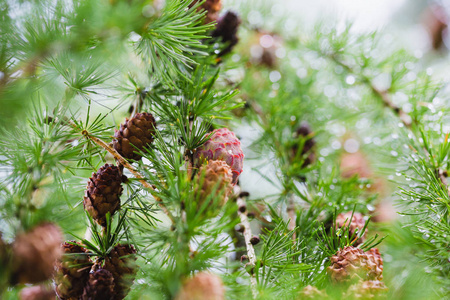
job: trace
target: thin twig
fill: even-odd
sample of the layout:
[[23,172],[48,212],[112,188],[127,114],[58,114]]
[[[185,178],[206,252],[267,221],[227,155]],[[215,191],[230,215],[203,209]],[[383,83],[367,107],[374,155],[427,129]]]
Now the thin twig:
[[[254,248],[251,242],[252,234],[249,220],[247,215],[246,202],[245,198],[238,196],[237,200],[236,200],[238,208],[238,214],[240,218],[241,223],[244,228],[244,232],[243,233],[245,241],[247,251],[247,255],[249,260],[249,266],[253,269],[256,265],[256,256]],[[257,284],[256,278],[253,270],[250,274],[250,278],[252,294],[254,299],[257,299],[258,295]],[[240,190],[239,186],[235,186],[235,194],[240,195]]]
[[[288,229],[288,230],[292,231],[295,229],[296,225],[296,214],[294,198],[293,194],[291,194],[288,201],[287,212],[289,220]],[[294,240],[296,239],[296,235],[294,231],[292,238]]]
[[397,114],[404,126],[411,129],[412,123],[412,118],[402,109],[393,103],[389,94],[388,90],[382,90],[378,89],[368,77],[355,71],[353,67],[345,63],[340,59],[339,59],[337,54],[333,53],[334,54],[328,54],[320,51],[320,54],[327,57],[333,61],[333,62],[342,67],[348,72],[358,77],[358,80],[362,83],[367,85],[378,98],[382,100],[384,106],[392,110],[396,114]]
[[[327,56],[331,59],[337,64],[341,66],[349,72],[358,77],[361,82],[369,86],[373,93],[379,97],[382,101],[385,106],[393,111],[398,116],[400,120],[403,124],[412,134],[416,135],[412,129],[412,125],[413,121],[410,115],[409,115],[403,110],[392,102],[391,97],[388,91],[386,90],[383,91],[376,88],[372,81],[368,78],[354,71],[352,67],[346,64],[339,59],[336,54],[327,55],[324,53],[320,54]],[[450,190],[445,173],[441,168],[437,167],[435,170],[436,177],[439,179],[443,186],[447,191],[450,198]],[[423,149],[428,156],[430,155],[427,149],[424,146]]]

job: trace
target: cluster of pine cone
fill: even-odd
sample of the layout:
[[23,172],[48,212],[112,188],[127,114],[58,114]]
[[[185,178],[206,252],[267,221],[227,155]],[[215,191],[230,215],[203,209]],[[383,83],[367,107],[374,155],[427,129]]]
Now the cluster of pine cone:
[[[90,253],[81,245],[75,242],[67,242],[62,245],[65,258],[58,263],[55,277],[56,291],[60,299],[67,300],[81,299],[85,300],[122,299],[128,294],[136,272],[135,262],[136,258],[136,251],[132,245],[118,244],[108,253],[103,257],[98,257],[92,262]],[[86,188],[83,204],[86,211],[101,227],[107,227],[108,213],[111,219],[120,208],[121,204],[120,199],[123,189],[122,185],[127,179],[122,173],[122,168],[110,164],[106,164],[90,177]],[[148,113],[138,113],[120,125],[120,129],[115,131],[113,147],[122,157],[132,162],[142,159],[141,152],[150,146],[154,139],[156,124],[154,117]]]
[[97,257],[95,264],[91,259],[90,253],[81,245],[73,241],[64,243],[62,246],[64,253],[64,258],[58,262],[54,279],[56,287],[56,292],[60,299],[65,300],[103,300],[112,299],[117,300],[125,298],[129,291],[133,281],[136,271],[135,263],[136,257],[135,258],[136,251],[132,245],[117,244],[106,257]]
[[[330,258],[331,264],[327,269],[331,282],[335,284],[350,284],[344,297],[352,299],[372,299],[382,297],[387,289],[382,281],[383,277],[383,262],[378,248],[373,248],[365,252],[361,249],[356,247],[364,242],[365,238],[365,234],[358,237],[353,246],[347,246],[340,250]],[[357,233],[363,230],[365,223],[364,216],[360,213],[346,212],[338,215],[336,219],[336,227],[340,228],[344,227],[349,229],[349,235],[355,238]],[[309,299],[327,299],[325,291],[319,290],[315,287],[308,286],[302,290],[301,294],[302,298]]]
[[[84,198],[84,208],[97,223],[104,227],[106,226],[106,217],[109,212],[111,218],[117,210],[120,209],[120,197],[123,191],[122,184],[126,179],[119,167],[107,163],[91,176],[88,182]],[[113,143],[113,147],[122,157],[131,161],[139,161],[142,157],[140,153],[150,146],[154,139],[156,124],[154,117],[148,113],[138,113],[131,118],[126,120],[120,125],[120,129],[115,131]]]
[[240,145],[240,141],[235,134],[226,128],[221,128],[213,131],[210,138],[200,147],[195,150],[193,157],[193,162],[198,171],[194,179],[200,188],[197,194],[199,194],[199,207],[208,199],[212,200],[213,196],[220,198],[220,207],[228,200],[228,196],[233,192],[233,186],[238,182],[238,177],[242,172],[244,155]]

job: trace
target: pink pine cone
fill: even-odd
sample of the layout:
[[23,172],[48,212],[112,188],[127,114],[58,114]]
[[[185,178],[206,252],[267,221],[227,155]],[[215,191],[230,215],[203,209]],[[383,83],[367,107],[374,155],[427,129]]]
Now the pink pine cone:
[[226,162],[231,168],[233,175],[233,184],[236,184],[238,176],[242,173],[244,155],[240,145],[240,142],[233,132],[226,128],[215,129],[209,140],[203,145],[195,150],[194,157],[194,161],[197,166],[199,166],[205,162],[203,161],[216,160],[221,160]]

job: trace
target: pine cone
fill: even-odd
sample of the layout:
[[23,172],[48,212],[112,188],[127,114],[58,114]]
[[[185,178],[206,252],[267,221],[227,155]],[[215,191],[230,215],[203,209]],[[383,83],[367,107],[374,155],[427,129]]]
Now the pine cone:
[[[365,222],[363,215],[361,213],[355,212],[352,218],[352,212],[346,212],[348,213],[343,213],[339,214],[336,218],[336,223],[337,227],[341,228],[345,226],[345,227],[349,227],[349,237],[354,236],[355,237],[357,233],[355,232],[359,232],[364,228]],[[357,240],[354,245],[354,246],[358,246],[359,244],[363,243],[365,238],[366,232],[365,232],[363,236],[357,239]]]
[[12,246],[13,260],[12,267],[13,267],[11,280],[13,284],[22,283],[37,283],[50,279],[54,271],[54,265],[62,257],[62,252],[60,245],[63,239],[62,233],[59,227],[51,223],[42,223],[26,233],[20,234],[17,236]]
[[54,300],[56,299],[56,295],[54,290],[50,288],[40,285],[36,286],[28,287],[22,289],[19,295],[19,299],[22,300]]
[[225,300],[225,291],[221,278],[215,275],[205,272],[200,272],[191,278],[187,279],[175,299],[176,300]]
[[104,267],[103,268],[109,271],[113,275],[115,284],[115,290],[114,288],[115,296],[114,300],[125,298],[129,291],[133,282],[136,272],[136,267],[135,263],[136,259],[136,251],[132,245],[127,245],[117,244],[105,259]]
[[84,287],[89,279],[89,274],[92,264],[85,248],[80,245],[74,245],[66,242],[61,246],[65,255],[63,256],[61,261],[57,265],[57,272],[55,276],[56,291],[60,299],[69,300],[77,300],[83,293]]
[[232,194],[233,188],[232,182],[233,178],[231,169],[226,162],[218,160],[211,160],[206,164],[201,166],[197,175],[197,180],[201,186],[200,195],[200,201],[199,205],[201,206],[204,200],[214,192],[215,192],[215,195],[221,195],[221,199],[220,206],[222,206],[226,203],[228,199],[228,195]]
[[300,293],[298,299],[328,299],[328,294],[327,296],[326,292],[320,290],[316,287],[309,285],[305,287],[304,287],[302,291]]
[[382,280],[383,278],[382,274],[383,272],[383,261],[381,257],[381,255],[378,249],[377,248],[373,248],[366,252],[366,254],[368,258],[367,262],[368,268],[368,279],[373,280]]
[[114,149],[125,158],[137,161],[143,157],[135,152],[141,151],[150,146],[154,139],[156,124],[154,117],[148,113],[138,113],[130,119],[127,118],[124,123],[120,124],[120,129],[115,131],[113,143]]
[[365,299],[363,300],[376,299],[385,298],[385,294],[387,290],[387,288],[383,282],[376,280],[371,281],[361,281],[354,285],[350,286],[345,296],[346,298],[357,299]]
[[123,179],[119,168],[111,164],[107,164],[94,173],[88,182],[84,198],[84,209],[101,225],[106,227],[106,214],[109,212],[112,216],[120,207],[120,197],[123,191],[122,184]]
[[238,43],[239,39],[237,33],[241,21],[238,16],[234,13],[229,11],[217,21],[216,29],[212,32],[212,36],[218,39],[222,42],[228,45],[217,55],[220,57],[230,52],[234,46]]
[[194,157],[194,162],[197,167],[200,167],[205,161],[214,160],[221,160],[226,162],[231,168],[233,175],[233,185],[237,183],[237,178],[242,172],[244,155],[240,145],[240,141],[237,138],[234,133],[225,128],[223,128],[214,130],[209,140],[203,145],[195,150]]
[[326,269],[334,282],[344,282],[356,278],[365,280],[382,279],[382,273],[383,269],[381,256],[380,255],[378,249],[372,249],[365,253],[361,249],[350,246],[349,245],[330,258],[332,265]]
[[[205,17],[204,24],[207,24],[217,20],[218,16],[218,12],[221,10],[222,6],[222,0],[206,0],[204,3],[197,8],[197,11],[206,10],[206,14]],[[195,0],[189,7],[193,6],[199,2],[199,0]]]
[[299,154],[298,144],[294,144],[292,148],[292,157],[295,158],[301,157],[306,154],[309,153],[309,154],[304,161],[301,168],[304,168],[311,164],[315,161],[315,154],[312,150],[316,143],[314,139],[311,136],[313,133],[308,123],[304,122],[300,127],[298,127],[294,135],[297,140],[300,136],[308,139],[304,142],[302,150]]
[[108,270],[104,269],[99,269],[89,274],[89,279],[84,289],[83,294],[81,298],[83,300],[109,300],[114,299],[114,278],[112,274]]

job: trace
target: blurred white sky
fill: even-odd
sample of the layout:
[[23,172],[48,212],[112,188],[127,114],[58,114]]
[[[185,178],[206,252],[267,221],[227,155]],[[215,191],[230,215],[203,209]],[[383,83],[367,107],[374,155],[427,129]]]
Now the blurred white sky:
[[311,21],[319,19],[328,15],[333,15],[343,21],[350,20],[355,21],[355,27],[362,30],[372,30],[379,29],[386,25],[397,11],[407,0],[316,0],[312,2],[309,0],[287,0],[288,5],[291,9],[303,12],[302,14],[306,18],[311,18]]

